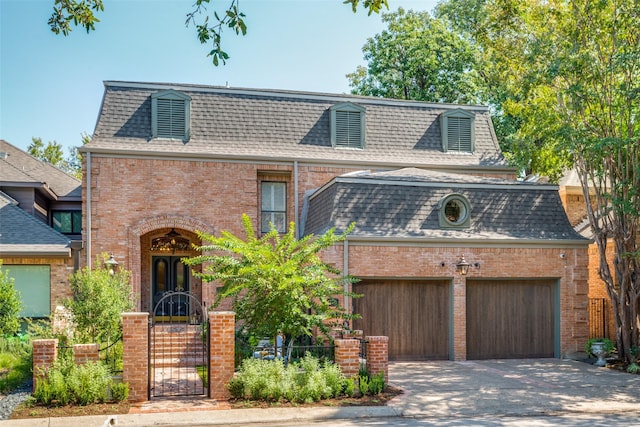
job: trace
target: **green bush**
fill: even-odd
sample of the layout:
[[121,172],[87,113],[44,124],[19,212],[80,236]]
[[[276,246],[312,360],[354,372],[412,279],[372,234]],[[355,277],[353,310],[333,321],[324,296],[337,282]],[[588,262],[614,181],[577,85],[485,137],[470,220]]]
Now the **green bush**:
[[127,400],[129,396],[129,383],[116,382],[112,382],[110,387],[113,400],[120,402]]
[[20,334],[16,336],[0,337],[0,370],[8,370],[2,375],[0,375],[0,393],[5,393],[22,385],[32,376],[32,348],[29,336]]
[[315,401],[339,396],[346,390],[350,390],[353,395],[354,382],[345,378],[338,366],[330,362],[321,363],[317,358],[307,354],[302,360],[285,365],[281,360],[263,360],[250,358],[244,360],[236,376],[228,383],[227,388],[233,397],[237,399],[263,400],[275,402],[284,400],[298,403]]
[[373,395],[379,395],[385,388],[386,384],[385,383],[384,374],[385,373],[381,372],[376,375],[372,377],[371,378],[369,386],[369,392]]
[[54,363],[45,376],[37,381],[33,396],[38,402],[48,405],[54,404],[63,405],[71,403],[81,405],[87,405],[93,403],[102,403],[107,401],[107,390],[111,389],[114,399],[119,400],[124,396],[128,396],[128,385],[121,385],[113,382],[109,368],[101,362],[94,361],[81,365],[76,365],[70,358],[61,358]]
[[22,308],[22,304],[19,293],[15,288],[14,283],[14,279],[8,276],[8,271],[2,269],[2,263],[0,259],[0,335],[8,335],[16,333],[20,327],[20,323],[19,314]]
[[362,396],[369,394],[374,396],[380,394],[384,390],[386,386],[384,378],[384,372],[381,372],[372,377],[365,367],[361,367],[359,371],[358,378],[358,387],[359,391]]

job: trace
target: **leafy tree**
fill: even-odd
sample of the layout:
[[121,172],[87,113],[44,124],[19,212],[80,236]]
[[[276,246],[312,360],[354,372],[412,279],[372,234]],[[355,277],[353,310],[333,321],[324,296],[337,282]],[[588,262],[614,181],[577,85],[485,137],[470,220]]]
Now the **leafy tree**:
[[[64,158],[62,149],[62,145],[54,141],[49,141],[45,147],[41,138],[37,137],[33,137],[32,142],[27,149],[28,153],[38,159],[46,162],[79,179],[82,177],[81,163],[82,159],[77,147],[70,147],[68,158]],[[91,136],[85,133],[81,134],[82,145],[86,144],[91,141]]]
[[[633,350],[639,346],[638,307],[640,299],[640,253],[637,236],[640,219],[640,160],[638,115],[640,111],[640,11],[636,2],[604,0],[593,2],[589,0],[527,0],[488,0],[485,5],[490,24],[479,39],[497,66],[491,71],[509,80],[510,91],[516,95],[509,102],[508,108],[523,121],[517,133],[524,139],[542,139],[545,149],[572,158],[581,179],[587,212],[599,252],[599,275],[606,285],[612,304],[616,327],[616,339],[619,356],[631,363],[635,358]],[[608,245],[613,245],[614,253],[612,263],[607,258]]]
[[354,94],[436,102],[465,103],[475,103],[479,101],[478,77],[476,69],[476,52],[472,44],[458,34],[448,29],[444,21],[434,18],[427,12],[406,11],[401,8],[396,12],[382,14],[382,20],[388,25],[388,29],[368,40],[363,48],[364,56],[368,63],[366,68],[361,66],[353,73],[347,75]]
[[2,263],[0,259],[0,335],[7,335],[16,333],[20,327],[19,315],[22,305],[19,292],[15,288],[14,283],[14,279],[8,276],[8,271],[2,268]]
[[[224,65],[229,57],[228,53],[222,49],[222,39],[223,31],[228,28],[237,35],[245,35],[247,31],[245,20],[246,15],[240,9],[239,0],[231,0],[229,6],[219,10],[215,7],[216,0],[195,0],[191,10],[186,16],[185,25],[195,25],[198,39],[202,44],[212,43],[212,48],[208,54],[212,59],[214,65],[218,66],[221,61]],[[73,28],[71,24],[82,27],[88,32],[95,30],[95,24],[101,21],[95,16],[104,10],[104,0],[54,0],[53,12],[49,19],[48,23],[52,31],[57,34],[69,35]],[[379,13],[383,6],[388,9],[387,0],[363,0],[361,4],[370,13]],[[350,4],[354,13],[355,13],[361,0],[344,0],[343,3]],[[213,6],[212,14],[206,12],[207,6]]]
[[204,254],[184,261],[190,265],[202,264],[202,273],[193,273],[207,282],[222,282],[214,307],[219,305],[223,299],[231,298],[237,317],[254,336],[266,336],[275,337],[279,331],[290,337],[310,336],[315,328],[327,334],[329,327],[351,318],[335,301],[334,296],[344,293],[343,284],[354,280],[350,277],[340,277],[340,272],[323,262],[318,255],[320,251],[344,240],[354,226],[337,236],[332,229],[320,236],[307,236],[301,239],[295,238],[295,225],[291,224],[288,232],[281,236],[274,227],[263,236],[257,239],[249,217],[245,214],[242,218],[245,235],[244,240],[224,230],[218,238],[205,233],[197,233],[207,244],[196,248]]
[[110,270],[105,267],[104,261],[108,258],[107,254],[101,254],[95,264],[93,270],[86,267],[78,271],[70,277],[70,285],[73,292],[73,298],[65,300],[64,306],[71,311],[76,327],[76,338],[83,342],[106,342],[109,337],[113,338],[122,329],[121,316],[122,312],[130,311],[135,305],[135,298],[129,283],[129,272],[121,269],[117,271]]

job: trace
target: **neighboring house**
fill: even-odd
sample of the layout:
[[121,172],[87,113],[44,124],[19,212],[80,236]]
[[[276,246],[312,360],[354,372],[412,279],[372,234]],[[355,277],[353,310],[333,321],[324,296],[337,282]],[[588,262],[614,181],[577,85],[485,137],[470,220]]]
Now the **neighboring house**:
[[[333,226],[342,231],[352,220],[357,226],[346,242],[324,252],[325,261],[360,280],[352,289],[365,297],[355,300],[339,298],[341,304],[363,316],[352,325],[368,335],[389,335],[389,357],[394,360],[559,357],[581,350],[587,338],[587,241],[573,230],[563,209],[557,186],[517,182],[514,168],[508,167],[498,145],[487,108],[302,92],[108,81],[92,141],[83,147],[83,222],[86,264],[102,252],[112,252],[122,267],[131,271],[131,285],[139,297],[138,310],[152,312],[163,291],[189,290],[207,305],[214,301],[217,286],[197,280],[180,258],[195,255],[190,243],[201,244],[196,231],[218,234],[223,229],[242,236],[241,214],[248,213],[262,233],[272,223],[283,232],[292,220],[300,233],[321,233]],[[456,272],[467,263],[467,274]]]
[[[610,299],[605,282],[599,277],[600,258],[598,245],[594,242],[589,245],[589,263],[588,267],[589,289],[589,332],[590,338],[607,337],[615,341],[616,337],[615,330],[615,321]],[[575,230],[586,238],[593,240],[594,236],[587,216],[585,199],[580,181],[576,171],[572,169],[565,174],[559,183],[559,193],[570,221]],[[615,245],[609,244],[607,248],[607,258],[613,263]]]
[[35,158],[5,141],[0,140],[0,257],[3,269],[8,271],[21,295],[24,307],[21,314],[26,317],[48,317],[61,299],[70,295],[69,276],[79,264],[79,252],[82,246],[81,235],[81,182],[51,165]]

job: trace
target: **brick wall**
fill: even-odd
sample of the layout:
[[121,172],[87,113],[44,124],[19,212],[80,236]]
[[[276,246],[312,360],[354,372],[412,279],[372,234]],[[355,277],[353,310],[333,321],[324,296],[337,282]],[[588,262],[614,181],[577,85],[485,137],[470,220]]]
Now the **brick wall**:
[[226,386],[233,377],[234,371],[235,313],[231,312],[209,312],[210,338],[209,344],[210,358],[209,389],[210,398],[215,399],[228,400],[231,396]]
[[99,361],[99,344],[75,344],[73,347],[74,361],[77,365],[84,364],[90,361]]
[[148,327],[149,313],[122,313],[123,325],[123,382],[129,383],[129,400],[133,402],[140,402],[148,400],[148,388],[149,372],[148,359],[149,355],[148,340]]

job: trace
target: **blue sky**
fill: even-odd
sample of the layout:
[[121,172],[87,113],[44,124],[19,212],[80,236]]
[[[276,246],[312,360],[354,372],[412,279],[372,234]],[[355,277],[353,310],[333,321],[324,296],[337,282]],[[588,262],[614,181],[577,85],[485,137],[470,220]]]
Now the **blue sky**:
[[[211,46],[199,44],[193,26],[185,28],[185,18],[195,0],[104,0],[105,7],[95,31],[88,34],[78,27],[68,37],[53,35],[47,24],[54,0],[0,0],[0,138],[24,150],[31,142],[32,137],[40,137],[45,143],[54,140],[63,145],[67,156],[69,147],[81,145],[81,133],[93,133],[106,80],[184,83],[256,88],[282,89],[334,93],[349,93],[346,74],[365,64],[361,48],[369,38],[386,28],[377,14],[368,15],[364,9],[355,14],[339,0],[240,0],[240,5],[247,16],[248,34],[243,37],[225,30],[222,47],[232,56],[225,66],[214,67],[206,55]],[[438,0],[389,0],[389,11],[395,11],[400,5],[406,9],[432,11]],[[217,4],[227,6],[228,0],[213,0]]]

